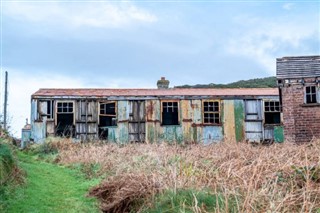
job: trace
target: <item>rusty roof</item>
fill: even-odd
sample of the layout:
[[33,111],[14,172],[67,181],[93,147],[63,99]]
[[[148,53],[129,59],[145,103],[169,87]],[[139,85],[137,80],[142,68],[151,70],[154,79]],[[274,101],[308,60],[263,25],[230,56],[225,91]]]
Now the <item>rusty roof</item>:
[[135,97],[156,96],[278,96],[278,88],[225,88],[221,89],[213,88],[181,88],[159,89],[96,89],[88,89],[83,88],[81,89],[40,89],[32,95],[33,98],[38,97],[49,97],[60,96],[93,97],[126,97],[131,96]]

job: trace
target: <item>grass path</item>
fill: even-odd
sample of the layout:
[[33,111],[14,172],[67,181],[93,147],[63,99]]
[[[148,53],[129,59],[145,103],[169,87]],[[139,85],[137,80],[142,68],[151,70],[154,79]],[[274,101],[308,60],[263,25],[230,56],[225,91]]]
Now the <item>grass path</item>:
[[27,174],[27,180],[26,184],[16,190],[14,195],[8,202],[8,213],[49,213],[47,212],[53,213],[66,212],[70,213],[81,212],[98,212],[97,203],[95,199],[86,197],[89,188],[97,183],[97,180],[88,181],[76,171],[56,165],[35,160],[30,156],[21,153],[19,156],[20,166]]

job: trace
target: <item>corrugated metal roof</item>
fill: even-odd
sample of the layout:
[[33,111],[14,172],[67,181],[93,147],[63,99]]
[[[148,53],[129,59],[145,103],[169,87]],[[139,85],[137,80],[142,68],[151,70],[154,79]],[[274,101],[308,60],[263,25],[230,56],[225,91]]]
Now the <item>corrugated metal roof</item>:
[[320,75],[320,56],[297,56],[295,57],[289,57],[277,58],[277,78],[281,79],[286,78],[293,78],[314,77],[319,77]]
[[109,97],[113,96],[116,97],[126,97],[131,96],[135,97],[156,96],[274,96],[278,95],[278,88],[239,88],[229,89],[193,88],[171,88],[169,89],[40,89],[31,96],[34,97],[49,97],[60,96],[95,97]]

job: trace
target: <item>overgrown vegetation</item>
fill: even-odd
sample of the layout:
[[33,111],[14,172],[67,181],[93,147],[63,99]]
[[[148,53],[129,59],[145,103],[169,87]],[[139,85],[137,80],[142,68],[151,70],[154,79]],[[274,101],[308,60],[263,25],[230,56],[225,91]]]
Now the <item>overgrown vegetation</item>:
[[7,206],[6,203],[14,191],[16,187],[24,181],[23,176],[23,172],[18,168],[16,159],[13,152],[14,148],[13,147],[10,143],[10,138],[8,138],[5,134],[5,137],[0,137],[0,212],[4,212]]
[[197,144],[175,146],[166,144],[134,144],[122,145],[97,143],[93,144],[74,144],[67,140],[57,143],[59,153],[56,159],[58,163],[71,166],[78,165],[99,165],[87,170],[97,175],[107,177],[102,183],[91,190],[90,194],[99,198],[101,202],[101,209],[105,212],[205,212],[219,211],[226,212],[314,212],[320,211],[320,141],[314,141],[308,144],[296,144],[286,143],[267,146],[254,146],[244,143],[227,142],[205,146]]
[[[68,208],[72,212],[88,212],[96,211],[94,201],[84,197],[85,193],[100,199],[100,209],[104,212],[230,212],[320,212],[320,140],[315,140],[307,144],[297,144],[285,143],[266,146],[243,143],[226,142],[204,146],[200,144],[176,145],[162,144],[136,144],[120,145],[108,143],[75,143],[68,139],[51,138],[45,144],[28,147],[27,154],[19,154],[22,168],[27,170],[28,176],[26,188],[21,188],[16,191],[18,199],[8,201],[9,211],[14,212],[20,209],[31,212],[39,209],[39,200],[41,200],[41,211],[60,212]],[[51,203],[61,203],[58,207]],[[52,161],[63,166],[53,165]]]
[[180,86],[176,86],[176,88],[266,88],[270,87],[273,88],[277,87],[277,84],[276,77],[267,77],[265,78],[259,78],[247,80],[242,80],[235,82],[227,84],[216,84],[212,83],[208,84],[185,85]]
[[[38,145],[30,145],[26,151],[22,152],[12,145],[11,139],[5,139],[1,138],[0,149],[0,178],[1,182],[0,189],[0,212],[66,212],[99,212],[96,199],[87,197],[89,188],[99,183],[99,179],[90,178],[90,180],[86,179],[81,170],[76,168],[72,169],[52,164],[57,157],[59,141],[51,144],[50,140],[46,143]],[[23,176],[21,175],[23,170]],[[49,161],[50,163],[44,162]]]

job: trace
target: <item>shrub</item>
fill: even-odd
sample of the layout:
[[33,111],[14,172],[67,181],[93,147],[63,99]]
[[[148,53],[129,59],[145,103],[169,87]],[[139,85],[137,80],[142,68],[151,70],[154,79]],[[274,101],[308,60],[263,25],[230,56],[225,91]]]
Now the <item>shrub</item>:
[[0,143],[0,180],[1,184],[4,184],[8,179],[10,177],[13,170],[15,166],[15,163],[11,150],[7,144]]

